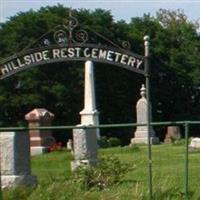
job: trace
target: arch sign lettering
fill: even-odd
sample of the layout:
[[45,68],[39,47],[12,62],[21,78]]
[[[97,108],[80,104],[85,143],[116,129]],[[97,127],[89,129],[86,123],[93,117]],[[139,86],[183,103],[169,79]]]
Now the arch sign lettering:
[[[128,42],[122,42],[122,46],[119,46],[114,43],[100,34],[90,29],[82,29],[77,19],[71,15],[70,11],[69,18],[62,26],[57,26],[53,31],[43,35],[43,37],[39,38],[35,43],[30,45],[29,49],[25,49],[20,52],[13,55],[5,59],[0,62],[0,79],[3,79],[12,75],[18,72],[29,68],[46,64],[68,61],[76,60],[77,61],[83,61],[90,60],[96,62],[111,64],[117,66],[133,71],[137,73],[144,74],[144,56],[139,55],[135,54],[128,50],[129,44]],[[103,41],[106,44],[94,44],[99,40]],[[89,38],[89,31],[93,33],[94,37]]]

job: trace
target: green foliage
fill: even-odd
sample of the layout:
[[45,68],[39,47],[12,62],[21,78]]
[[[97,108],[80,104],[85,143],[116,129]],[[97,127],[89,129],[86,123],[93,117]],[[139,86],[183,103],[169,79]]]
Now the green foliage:
[[108,146],[108,141],[106,136],[101,136],[100,140],[98,141],[100,148],[107,148]]
[[[120,180],[114,175],[111,176],[117,178],[117,182],[105,189],[101,189],[95,186],[91,188],[84,187],[79,173],[79,178],[76,182],[70,170],[70,162],[72,159],[71,153],[66,151],[54,152],[39,156],[31,157],[32,173],[37,176],[38,182],[37,186],[33,188],[18,188],[10,190],[2,190],[4,200],[56,200],[94,200],[110,199],[131,200],[135,199],[140,200],[149,199],[148,190],[148,150],[146,145],[139,145],[139,151],[133,151],[133,149],[128,147],[123,147],[101,149],[99,153],[103,158],[108,159],[109,166],[106,164],[103,166],[111,168],[118,173],[114,166],[120,167],[120,165],[111,163],[116,161],[109,160],[114,156],[121,162],[124,167],[124,163],[128,163],[129,170],[125,169],[124,174],[122,173]],[[153,199],[170,199],[177,200],[184,199],[184,180],[185,176],[184,159],[185,145],[164,145],[152,146],[153,194]],[[200,198],[199,183],[199,175],[198,177],[200,158],[200,151],[196,152],[189,152],[189,199],[196,200]],[[93,178],[97,181],[97,176]],[[109,174],[114,173],[109,171]],[[107,169],[104,170],[106,173]]]
[[85,187],[89,189],[94,187],[100,189],[100,190],[104,189],[108,189],[115,184],[119,184],[120,183],[122,179],[129,170],[131,170],[131,166],[130,165],[126,163],[122,163],[117,157],[113,156],[111,157],[101,157],[98,164],[96,166],[86,167],[81,167],[75,171],[74,177],[74,181],[80,183]]
[[102,136],[99,141],[99,144],[101,148],[114,147],[122,145],[121,144],[121,142],[119,138],[113,137],[107,138],[109,137],[103,136]]
[[181,145],[185,144],[185,139],[176,139],[172,138],[172,141],[173,145]]
[[[5,199],[10,200],[17,200],[21,199],[26,200],[29,195],[33,192],[35,188],[34,187],[30,187],[20,186],[22,187],[18,187],[8,190],[4,190],[3,194],[4,193],[10,192],[9,193],[8,197],[7,194]],[[4,199],[2,197],[2,199],[0,198],[2,200]]]
[[[152,89],[152,99],[154,110],[154,115],[157,116],[157,120],[182,120],[191,119],[195,116],[196,118],[195,110],[192,105],[195,102],[196,96],[199,96],[199,90],[196,88],[199,77],[194,75],[194,71],[198,72],[200,68],[197,56],[200,42],[196,27],[193,23],[188,21],[184,13],[180,11],[176,11],[160,10],[157,14],[157,20],[161,25],[161,29],[153,40],[152,74],[152,85],[154,85]],[[165,91],[164,95],[157,95],[158,93],[162,94]],[[157,84],[160,87],[155,87]]]
[[[147,34],[150,36],[151,67],[151,98],[153,111],[152,112],[154,121],[187,120],[200,119],[200,103],[199,105],[200,92],[199,88],[200,84],[200,38],[197,25],[188,20],[186,15],[182,11],[160,10],[155,17],[146,14],[142,17],[136,17],[132,18],[130,24],[122,20],[115,22],[110,11],[99,9],[93,11],[85,9],[73,10],[73,14],[77,17],[81,25],[99,33],[120,46],[122,41],[129,41],[131,44],[131,51],[138,54],[144,55],[143,36]],[[35,107],[43,107],[48,109],[55,114],[54,125],[63,125],[80,124],[79,112],[83,109],[84,73],[83,62],[69,62],[67,63],[58,63],[30,69],[19,73],[5,80],[1,81],[0,88],[0,126],[13,126],[25,124],[24,115]],[[131,123],[136,121],[135,110],[136,101],[140,98],[139,91],[142,82],[144,84],[144,78],[137,74],[109,65],[95,63],[95,76],[97,108],[100,112],[100,123]],[[41,36],[51,30],[56,26],[62,24],[68,15],[69,9],[59,4],[56,6],[51,6],[43,7],[37,11],[22,12],[12,17],[7,22],[0,24],[0,59],[33,47]],[[123,139],[127,142],[133,130],[127,130],[127,138],[124,139],[124,132],[121,128],[117,134],[113,132],[109,137],[115,136]],[[102,38],[95,38],[94,42],[98,44],[105,42]]]
[[136,144],[138,145],[134,144],[131,144],[130,147],[129,147],[132,152],[136,152],[140,151],[139,145],[141,144]]
[[120,139],[115,137],[110,137],[108,140],[109,147],[114,147],[122,145],[121,144]]

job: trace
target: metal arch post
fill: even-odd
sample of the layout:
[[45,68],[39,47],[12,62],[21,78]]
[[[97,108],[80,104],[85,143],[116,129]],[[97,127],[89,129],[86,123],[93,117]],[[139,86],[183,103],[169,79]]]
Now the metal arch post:
[[184,126],[185,130],[185,167],[184,174],[185,172],[184,181],[184,195],[186,200],[188,200],[189,199],[188,194],[188,143],[189,127],[189,122],[185,122]]
[[147,108],[147,122],[148,140],[148,160],[149,178],[149,198],[150,200],[153,199],[152,184],[152,157],[151,142],[150,127],[151,123],[150,112],[150,78],[149,61],[149,36],[145,36],[144,38],[145,56],[145,60],[144,64],[145,70],[145,74],[146,90]]
[[3,197],[1,185],[1,170],[0,172],[0,200],[3,200]]

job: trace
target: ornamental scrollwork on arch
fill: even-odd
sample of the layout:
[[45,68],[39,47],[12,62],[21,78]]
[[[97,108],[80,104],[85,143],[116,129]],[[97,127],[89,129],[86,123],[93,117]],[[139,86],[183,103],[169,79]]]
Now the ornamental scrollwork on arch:
[[86,25],[84,25],[84,26],[80,24],[77,18],[72,15],[72,11],[70,9],[69,13],[69,17],[63,21],[62,25],[58,25],[53,28],[41,36],[25,47],[22,51],[29,50],[27,49],[38,47],[47,47],[52,45],[67,46],[77,44],[81,45],[86,44],[93,44],[114,47],[118,49],[129,50],[131,50],[131,46],[129,42],[128,41],[124,41],[120,39],[116,39],[117,43],[114,42],[102,34],[98,32],[90,27]]
[[70,10],[69,15],[69,19],[65,20],[62,26],[62,29],[57,30],[54,34],[54,38],[55,42],[59,45],[63,45],[75,43],[79,43],[82,44],[87,42],[88,40],[88,33],[86,30],[82,29],[77,29],[78,26],[79,28],[79,23],[77,19],[73,15],[72,17],[72,13]]

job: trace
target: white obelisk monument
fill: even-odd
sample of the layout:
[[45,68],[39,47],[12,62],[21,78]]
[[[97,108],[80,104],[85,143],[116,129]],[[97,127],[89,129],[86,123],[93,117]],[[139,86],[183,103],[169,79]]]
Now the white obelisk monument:
[[[95,91],[94,80],[93,63],[90,61],[86,61],[85,64],[85,80],[84,99],[84,109],[80,112],[81,118],[81,125],[99,125],[99,113],[96,109],[96,104]],[[99,129],[97,129],[97,137],[99,137]]]
[[99,138],[99,129],[97,128],[82,128],[81,126],[99,125],[99,113],[96,109],[95,90],[94,84],[93,63],[90,61],[86,61],[85,64],[85,79],[84,100],[84,109],[80,112],[81,118],[81,124],[76,127],[80,127],[81,128],[73,129],[73,140],[74,160],[71,164],[72,170],[74,170],[81,165],[92,165],[96,164],[97,160],[97,150],[98,148],[97,141]]

